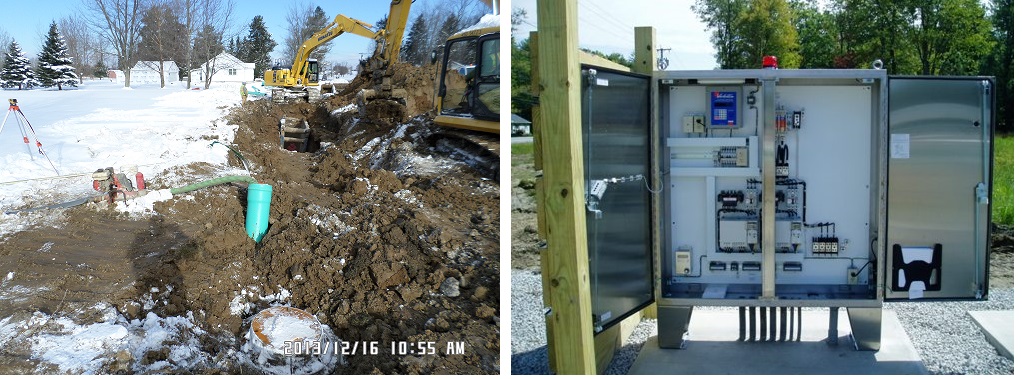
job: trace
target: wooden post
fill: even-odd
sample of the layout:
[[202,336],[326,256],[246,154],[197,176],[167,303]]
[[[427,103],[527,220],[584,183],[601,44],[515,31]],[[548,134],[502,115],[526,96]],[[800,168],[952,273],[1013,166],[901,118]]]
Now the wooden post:
[[635,37],[635,60],[633,66],[633,71],[639,73],[651,75],[655,67],[656,60],[655,55],[655,29],[652,27],[634,27]]
[[553,331],[555,343],[549,351],[555,362],[557,374],[596,374],[585,219],[581,132],[581,82],[577,22],[577,0],[541,1],[537,5],[539,39],[538,50],[541,65],[539,81],[542,161],[557,163],[543,166],[543,197],[538,199],[545,214],[545,226],[548,239],[547,264],[542,274],[544,285],[548,287],[551,310],[549,324]]
[[[543,168],[542,149],[543,142],[541,125],[542,123],[542,116],[539,104],[532,107],[532,125],[534,161],[534,167],[539,173],[536,182],[536,199],[543,199],[543,181],[542,172]],[[529,45],[531,68],[531,86],[530,91],[532,95],[538,97],[540,93],[540,62],[538,42],[540,37],[538,31],[531,31],[529,38]],[[537,222],[539,238],[544,241],[546,240],[546,234],[545,215],[542,201],[537,201]]]
[[[651,27],[635,27],[634,43],[635,57],[633,72],[652,75],[655,65],[655,29]],[[654,257],[653,274],[654,282],[658,282],[660,277],[659,264],[659,256],[662,247],[660,242],[662,238],[659,223],[660,204],[658,195],[652,195],[651,225],[653,230],[651,247]],[[651,133],[651,156],[653,177],[649,178],[649,184],[655,188],[662,183],[663,177],[655,173],[661,172],[657,158],[658,154],[658,147],[655,141],[659,141],[657,126],[657,111],[655,102],[651,102],[651,112],[650,119],[653,126]],[[642,317],[655,319],[657,315],[657,307],[655,302],[643,310]],[[651,83],[651,90],[655,95],[657,83]]]
[[[543,181],[542,141],[541,114],[539,103],[532,107],[534,167],[538,172],[535,185],[536,199],[543,199],[545,195]],[[529,46],[531,66],[531,94],[538,97],[540,85],[540,62],[538,50],[539,33],[533,30],[529,37]],[[556,355],[551,353],[555,350],[555,333],[551,322],[552,318],[545,317],[548,354],[548,365],[551,372],[556,372]],[[543,201],[537,201],[536,206],[538,232],[540,241],[546,241],[547,237],[546,233],[545,210]],[[544,273],[550,271],[549,249],[540,247],[540,272]],[[551,305],[551,289],[548,281],[542,280],[543,306]]]

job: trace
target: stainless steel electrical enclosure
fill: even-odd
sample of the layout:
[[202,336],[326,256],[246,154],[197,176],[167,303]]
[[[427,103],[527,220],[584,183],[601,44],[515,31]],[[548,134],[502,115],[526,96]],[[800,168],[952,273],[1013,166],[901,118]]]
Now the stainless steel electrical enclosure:
[[656,299],[660,347],[680,348],[694,306],[732,306],[740,309],[739,340],[782,341],[794,339],[795,312],[802,307],[846,308],[857,347],[874,350],[880,347],[881,304],[886,299],[984,298],[986,294],[993,98],[989,78],[927,78],[889,77],[884,70],[732,70],[655,72],[651,77],[583,67],[583,144],[594,330],[601,331]]

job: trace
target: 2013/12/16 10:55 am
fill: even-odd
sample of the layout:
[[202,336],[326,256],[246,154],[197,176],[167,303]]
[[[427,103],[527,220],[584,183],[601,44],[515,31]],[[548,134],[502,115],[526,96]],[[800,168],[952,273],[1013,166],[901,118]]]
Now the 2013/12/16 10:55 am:
[[[320,355],[334,353],[338,353],[342,355],[378,355],[380,351],[380,341],[337,341],[329,342],[316,340],[312,341],[284,341],[283,354],[288,355]],[[436,341],[421,341],[417,342],[405,341],[392,341],[384,347],[389,347],[390,355],[437,355]],[[461,341],[447,342],[443,352],[447,355],[465,355],[465,342]]]

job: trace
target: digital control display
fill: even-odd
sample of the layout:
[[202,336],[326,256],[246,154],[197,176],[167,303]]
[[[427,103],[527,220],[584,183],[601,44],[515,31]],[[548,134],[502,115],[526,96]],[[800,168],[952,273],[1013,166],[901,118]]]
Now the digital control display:
[[737,109],[738,103],[737,92],[731,91],[714,91],[710,92],[711,118],[710,127],[738,127],[737,114]]

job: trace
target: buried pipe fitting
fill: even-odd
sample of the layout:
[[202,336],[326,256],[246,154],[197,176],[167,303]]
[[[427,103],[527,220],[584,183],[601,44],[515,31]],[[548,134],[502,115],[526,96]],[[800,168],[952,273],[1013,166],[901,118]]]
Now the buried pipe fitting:
[[258,244],[266,233],[268,226],[270,206],[272,195],[272,185],[253,183],[248,186],[247,206],[246,217],[246,232]]

